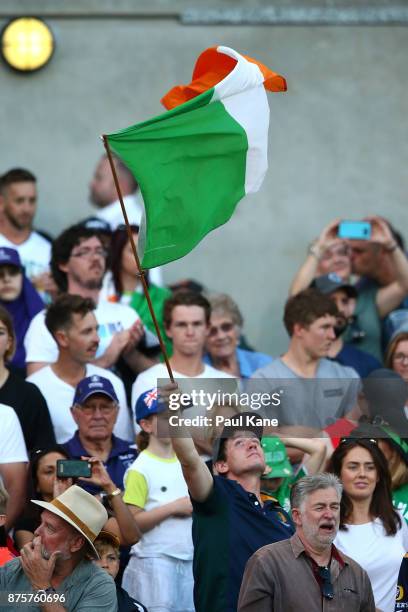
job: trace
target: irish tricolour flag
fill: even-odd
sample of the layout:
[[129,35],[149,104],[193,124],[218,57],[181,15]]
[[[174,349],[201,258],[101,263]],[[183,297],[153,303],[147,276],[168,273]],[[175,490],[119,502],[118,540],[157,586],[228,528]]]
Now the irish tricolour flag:
[[269,118],[269,110],[265,88],[271,91],[286,91],[285,79],[256,61],[227,47],[220,46],[208,49],[199,56],[195,66],[191,83],[186,86],[178,86],[169,91],[162,101],[168,112],[107,136],[110,147],[129,167],[139,184],[145,204],[145,215],[139,238],[139,251],[144,269],[164,264],[182,257],[192,250],[206,234],[229,220],[237,204],[245,195],[256,192],[260,188],[267,169],[267,149]]

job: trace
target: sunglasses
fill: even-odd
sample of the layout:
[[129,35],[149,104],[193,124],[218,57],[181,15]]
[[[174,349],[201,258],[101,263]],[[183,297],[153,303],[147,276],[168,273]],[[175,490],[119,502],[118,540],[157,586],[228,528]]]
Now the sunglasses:
[[377,446],[377,440],[373,438],[366,438],[360,437],[356,437],[354,438],[343,438],[340,440],[340,444],[343,444],[355,442],[356,440],[360,441],[361,440],[371,443]]
[[327,567],[318,566],[318,574],[322,581],[321,588],[322,596],[327,599],[332,600],[334,597],[334,589],[331,580],[330,569]]
[[225,333],[231,332],[232,330],[235,326],[235,324],[231,322],[225,322],[218,326],[211,326],[209,330],[209,337],[215,337],[221,330],[224,334]]
[[362,329],[358,323],[358,318],[354,315],[352,315],[348,320],[349,325],[349,329],[351,333],[351,337],[352,341],[357,342],[358,342],[364,339],[366,335],[366,332]]

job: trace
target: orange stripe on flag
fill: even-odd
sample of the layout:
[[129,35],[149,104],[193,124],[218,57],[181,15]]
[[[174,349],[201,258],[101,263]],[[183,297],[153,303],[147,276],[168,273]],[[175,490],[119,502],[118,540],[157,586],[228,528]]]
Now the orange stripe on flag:
[[269,69],[268,67],[254,59],[245,55],[243,55],[248,61],[257,65],[261,71],[264,77],[264,85],[267,90],[273,92],[280,92],[287,91],[287,84],[285,78]]
[[[193,71],[192,80],[188,85],[179,85],[172,88],[161,100],[162,104],[169,110],[178,106],[197,96],[213,87],[223,80],[234,68],[237,62],[234,58],[217,51],[217,47],[211,47],[200,54]],[[264,85],[267,90],[274,92],[286,91],[287,87],[285,79],[261,63],[254,59],[247,56],[243,55],[248,61],[257,65],[261,71],[264,77]]]

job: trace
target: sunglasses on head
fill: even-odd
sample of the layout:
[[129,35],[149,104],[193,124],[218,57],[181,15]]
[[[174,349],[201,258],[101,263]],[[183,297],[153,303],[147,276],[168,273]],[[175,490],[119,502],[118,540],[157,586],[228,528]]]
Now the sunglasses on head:
[[318,568],[318,574],[322,581],[321,586],[322,596],[327,599],[332,600],[334,597],[334,589],[332,584],[331,579],[330,569],[328,567],[320,566]]
[[340,444],[351,443],[357,441],[363,440],[377,446],[377,440],[373,438],[356,437],[354,438],[343,438],[340,440]]

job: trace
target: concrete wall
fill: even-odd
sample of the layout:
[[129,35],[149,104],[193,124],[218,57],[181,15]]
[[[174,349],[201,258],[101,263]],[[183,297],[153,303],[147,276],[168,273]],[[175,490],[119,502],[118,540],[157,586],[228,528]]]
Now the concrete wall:
[[[104,151],[98,136],[160,113],[160,97],[175,83],[188,82],[196,56],[209,45],[224,44],[257,58],[288,78],[288,94],[271,94],[270,168],[261,192],[241,203],[231,222],[207,237],[195,251],[183,259],[167,266],[164,273],[167,283],[182,277],[195,277],[211,289],[229,292],[239,303],[244,314],[248,339],[259,349],[276,354],[283,350],[287,341],[281,323],[282,308],[291,276],[302,260],[307,245],[323,225],[336,216],[358,219],[370,213],[383,213],[408,236],[406,205],[407,192],[408,126],[406,102],[408,98],[408,29],[399,26],[357,27],[249,26],[186,26],[166,13],[170,4],[153,2],[157,15],[102,18],[96,14],[59,16],[56,2],[41,3],[35,12],[30,2],[30,14],[46,9],[54,15],[47,19],[57,38],[57,51],[49,66],[37,74],[21,76],[0,65],[0,110],[2,118],[0,172],[17,165],[30,167],[39,177],[40,200],[37,225],[56,234],[68,224],[91,213],[88,197],[88,183],[98,156]],[[3,1],[0,12],[0,27],[17,6],[21,12],[28,4]],[[108,8],[109,2],[70,3],[71,10]],[[121,3],[119,8],[128,10],[132,2]]]

